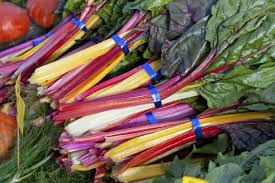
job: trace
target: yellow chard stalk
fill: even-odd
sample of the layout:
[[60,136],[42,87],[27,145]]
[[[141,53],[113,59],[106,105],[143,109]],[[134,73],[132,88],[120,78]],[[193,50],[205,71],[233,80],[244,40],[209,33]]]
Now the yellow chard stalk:
[[[64,102],[69,103],[74,102],[76,97],[87,91],[89,89],[94,86],[102,80],[107,74],[111,72],[112,69],[118,65],[125,56],[124,53],[121,53],[111,64],[104,68],[99,69],[97,73],[92,76],[92,80],[91,80],[83,85],[85,86],[79,85],[77,92],[74,92],[66,97],[64,100],[61,100],[62,104]],[[133,46],[129,47],[129,51],[132,51],[144,43],[144,40],[142,39],[133,44]]]
[[[108,39],[104,41],[102,41],[102,42],[85,49],[69,56],[58,60],[49,64],[43,66],[36,69],[29,81],[33,84],[40,84],[50,80],[50,81],[55,78],[57,78],[70,71],[100,56],[101,56],[109,51],[116,44],[114,40],[112,39]],[[122,38],[126,36],[129,32],[126,32],[119,35]]]
[[[60,57],[61,56],[75,44],[77,39],[78,40],[81,39],[85,34],[86,33],[81,30],[79,30],[76,34],[69,39],[63,46],[58,49],[49,57],[47,61],[48,63],[53,61]],[[93,29],[93,28],[100,19],[101,18],[97,15],[92,15],[85,25],[89,30]]]
[[135,167],[127,169],[126,171],[119,175],[118,176],[119,181],[122,182],[126,183],[140,180],[147,179],[165,174],[165,172],[164,167],[169,165],[171,163],[167,163],[163,164],[154,164],[152,165]]
[[[192,130],[192,124],[189,119],[186,123],[164,130],[154,133],[138,137],[130,140],[112,149],[105,154],[104,158],[110,158],[114,161],[118,161],[126,157],[137,153],[152,147],[168,140],[182,134]],[[234,123],[237,122],[243,122],[259,120],[270,120],[274,114],[270,113],[250,112],[248,113],[232,114],[212,117],[200,119],[200,123],[202,127],[211,126]]]
[[[104,90],[104,91],[97,92],[89,96],[87,99],[91,99],[104,97],[126,92],[133,90],[141,86],[151,80],[151,79],[144,69],[141,70],[117,84]],[[150,65],[154,71],[158,71],[157,70],[160,66],[160,60],[150,63]]]
[[8,61],[12,62],[18,62],[24,60],[28,58],[35,53],[41,49],[49,39],[48,37],[47,39],[38,45],[34,47],[25,53],[17,57],[13,58]]

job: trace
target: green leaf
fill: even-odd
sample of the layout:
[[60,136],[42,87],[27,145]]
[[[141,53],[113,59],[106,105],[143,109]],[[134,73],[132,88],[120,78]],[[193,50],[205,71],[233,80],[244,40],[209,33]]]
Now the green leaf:
[[129,3],[125,6],[123,11],[128,13],[132,10],[146,11],[150,11],[152,14],[154,16],[158,14],[163,10],[168,3],[172,2],[172,0],[137,0]]
[[212,48],[218,48],[218,50],[223,50],[229,45],[234,42],[237,38],[250,32],[256,29],[259,21],[261,20],[261,18],[269,14],[271,15],[275,7],[273,0],[219,0],[217,4],[212,8],[212,16],[209,20],[207,24],[206,36],[206,40],[210,42]]
[[[273,83],[275,83],[275,66],[254,70],[249,69],[243,66],[237,66],[234,70],[227,73],[222,76],[214,76],[219,80],[212,83],[206,84],[196,90],[207,100],[208,108],[220,108],[231,105],[237,102],[243,98],[247,98],[248,102],[262,102],[260,101],[266,102],[266,98],[271,99],[269,98],[274,98],[275,94],[275,90],[268,90],[269,87],[274,88]],[[266,96],[262,94],[267,93],[269,94]],[[234,73],[239,73],[237,75]],[[268,102],[273,102],[269,100]]]
[[241,167],[239,165],[231,163],[228,164],[224,165],[223,165],[214,169],[206,175],[206,180],[210,183],[236,183],[240,181],[241,177],[245,174]]
[[207,144],[199,148],[198,149],[194,147],[194,148],[191,153],[192,154],[217,154],[221,152],[225,152],[228,147],[228,139],[226,134],[220,134],[222,135],[218,135],[217,139],[214,140],[214,142]]
[[167,42],[162,49],[162,73],[167,76],[171,76],[178,73],[182,74],[186,74],[194,68],[199,65],[203,58],[208,54],[209,50],[208,43],[204,40],[205,30],[205,25],[209,17],[205,17],[200,20],[194,25],[182,36],[178,39],[174,41]]
[[258,157],[260,158],[260,165],[262,165],[262,166],[270,169],[274,169],[275,171],[275,162],[274,164],[275,160],[275,156],[262,156]]
[[[254,27],[258,27],[255,30],[241,37],[237,40],[218,57],[215,61],[208,69],[206,72],[209,72],[220,67],[225,66],[232,63],[245,58],[246,57],[251,57],[243,63],[251,66],[266,63],[272,61],[274,58],[275,45],[271,47],[269,46],[275,43],[274,39],[275,33],[275,20],[274,16],[263,16],[260,20],[254,19],[257,25]],[[260,50],[266,51],[264,53],[256,55],[252,57],[250,55],[252,55]]]
[[63,18],[64,18],[71,14],[75,14],[75,15],[80,13],[82,9],[83,10],[84,10],[86,6],[86,4],[85,0],[67,0],[65,6],[64,5]]

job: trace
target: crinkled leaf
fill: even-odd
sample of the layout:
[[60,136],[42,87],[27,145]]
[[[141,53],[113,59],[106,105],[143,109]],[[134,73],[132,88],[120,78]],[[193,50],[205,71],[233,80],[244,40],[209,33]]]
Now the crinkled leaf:
[[237,38],[250,32],[257,28],[257,26],[255,26],[261,18],[269,14],[273,13],[275,6],[274,0],[219,0],[217,4],[213,7],[211,13],[212,15],[207,24],[206,36],[206,40],[210,42],[213,49],[218,47],[218,50],[223,50],[229,45],[234,42]]
[[63,14],[63,18],[67,17],[70,14],[78,14],[82,11],[81,10],[85,9],[86,5],[86,4],[85,0],[67,0],[65,5],[64,8]]
[[[248,98],[248,101],[255,101],[255,97],[257,102],[265,102],[274,103],[274,101],[265,101],[270,99],[274,98],[275,94],[275,90],[269,90],[268,87],[274,88],[275,78],[275,66],[265,67],[254,70],[252,70],[244,66],[240,65],[233,70],[225,74],[220,78],[220,76],[215,76],[218,81],[208,83],[204,85],[197,89],[197,90],[207,101],[208,106],[211,108],[221,108],[232,104],[237,102],[243,98]],[[268,96],[263,95],[268,93]]]
[[[185,32],[193,25],[202,18],[209,14],[211,6],[217,1],[215,0],[175,0],[168,4],[166,10],[156,17],[151,20],[149,24],[150,31],[149,32],[149,46],[152,51],[160,53],[165,40],[167,39],[170,41],[177,39],[182,36],[184,36]],[[172,45],[168,43],[169,47]]]
[[264,123],[258,122],[260,123],[244,123],[228,125],[223,125],[219,127],[224,130],[228,133],[231,138],[231,141],[234,146],[240,150],[252,150],[257,147],[257,146],[266,142],[272,139],[275,139],[275,132],[274,134],[275,129],[275,125],[272,123]]
[[194,148],[191,153],[192,154],[218,154],[220,152],[225,152],[228,147],[228,140],[227,135],[223,134],[220,134],[213,142],[205,145],[199,148],[194,147]]
[[252,168],[258,161],[260,156],[275,156],[275,140],[271,140],[265,143],[260,145],[252,151],[251,152],[250,151],[246,160],[242,162],[241,166],[242,166],[244,170],[247,170]]
[[196,164],[192,164],[190,160],[187,158],[181,160],[176,156],[171,164],[166,169],[166,175],[156,178],[152,181],[155,183],[165,183],[169,182],[174,183],[178,182],[183,176],[200,177],[202,174],[201,166]]
[[210,183],[237,183],[245,173],[239,165],[231,163],[220,166],[214,169],[206,175],[206,180]]
[[104,22],[105,23],[101,25],[98,31],[101,36],[102,34],[105,38],[108,37],[112,35],[120,29],[130,18],[130,15],[132,14],[127,13],[123,13],[123,9],[126,5],[129,2],[126,0],[109,0],[105,5],[96,12],[96,14],[100,16]]
[[194,25],[182,36],[178,40],[172,41],[166,40],[162,48],[161,58],[162,66],[162,73],[167,76],[171,76],[177,74],[186,74],[194,68],[199,65],[202,60],[207,54],[209,51],[208,43],[204,40],[205,32],[205,25],[209,17],[204,17]]
[[[245,58],[250,57],[243,63],[252,66],[257,66],[257,65],[269,62],[275,59],[275,16],[264,16],[259,19],[255,18],[255,27],[259,27],[248,34],[244,35],[237,40],[218,57],[212,65],[208,68],[207,72],[232,63]],[[258,55],[250,56],[258,52],[260,53]],[[264,51],[263,54],[258,51]]]
[[152,14],[154,16],[158,14],[164,9],[166,5],[172,1],[173,0],[136,0],[132,2],[130,2],[125,6],[123,11],[125,12],[129,12],[133,10],[146,11],[150,11]]

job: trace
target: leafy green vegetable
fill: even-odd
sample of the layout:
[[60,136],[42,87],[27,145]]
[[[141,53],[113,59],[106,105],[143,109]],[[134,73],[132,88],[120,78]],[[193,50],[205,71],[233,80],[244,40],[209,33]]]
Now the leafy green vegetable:
[[[230,152],[224,155],[220,153],[215,161],[210,161],[208,165],[208,170],[188,160],[189,159],[180,160],[176,157],[171,165],[167,169],[167,175],[156,178],[151,182],[157,182],[164,183],[168,182],[175,183],[180,182],[180,177],[185,175],[189,175],[195,177],[201,178],[206,180],[210,183],[218,183],[222,182],[231,183],[256,183],[260,182],[265,183],[273,183],[275,177],[274,174],[275,167],[274,163],[275,159],[275,140],[271,140],[259,146],[251,152],[244,152],[239,155],[234,156],[232,152]],[[187,174],[186,172],[192,172]]]
[[218,48],[218,50],[224,50],[227,46],[231,44],[238,38],[256,29],[259,21],[264,17],[269,14],[271,15],[274,11],[275,5],[273,0],[219,0],[217,4],[213,7],[211,13],[212,17],[209,20],[207,24],[206,35],[206,40],[210,42],[212,48]]
[[[273,67],[261,68],[254,70],[248,68],[242,65],[238,66],[233,70],[223,75],[223,77],[214,82],[209,83],[197,89],[197,90],[207,101],[208,106],[211,108],[221,108],[230,105],[239,101],[240,99],[245,98],[247,99],[248,103],[258,103],[269,104],[270,106],[275,104],[274,101],[270,101],[269,98],[274,98],[275,94],[275,90],[270,90],[269,87],[274,88],[275,78],[275,63]],[[215,78],[220,77],[218,76],[214,76]]]
[[205,179],[210,183],[222,183],[220,182],[226,183],[239,182],[242,175],[244,175],[244,172],[240,166],[236,164],[230,163],[223,165],[214,169],[209,173],[207,175]]
[[[218,57],[212,65],[208,68],[207,72],[209,72],[220,67],[230,64],[243,59],[248,60],[243,63],[252,66],[257,66],[257,65],[269,62],[274,61],[275,57],[274,52],[275,46],[275,40],[274,42],[275,34],[275,20],[274,16],[264,16],[259,19],[255,18],[255,25],[256,29],[245,35],[244,35],[237,40]],[[253,55],[258,52],[259,54]],[[259,51],[263,50],[263,52],[259,52]]]
[[80,13],[81,11],[85,9],[86,5],[86,4],[85,0],[67,0],[65,4],[63,14],[63,18],[67,17],[69,14],[73,14],[76,15]]
[[154,16],[160,13],[165,7],[168,3],[172,2],[172,0],[137,0],[129,3],[125,6],[123,11],[128,13],[132,10],[146,11],[150,11],[152,14]]
[[150,49],[161,54],[162,68],[162,73],[167,76],[171,76],[180,73],[186,73],[199,64],[199,63],[209,52],[209,46],[205,40],[205,26],[207,22],[209,13],[212,5],[215,4],[216,0],[207,0],[209,1],[201,0],[176,0],[168,4],[165,12],[150,21],[149,43]]
[[166,170],[166,175],[153,179],[152,183],[164,183],[171,182],[171,183],[175,182],[176,183],[184,176],[200,177],[201,173],[202,173],[201,166],[198,164],[192,164],[188,158],[181,160],[176,156],[171,164]]
[[194,25],[182,36],[178,39],[174,41],[166,41],[162,48],[162,52],[161,56],[163,65],[162,66],[162,73],[167,76],[171,76],[177,74],[186,74],[194,68],[199,65],[203,58],[208,54],[209,50],[208,43],[204,40],[205,32],[205,25],[209,17],[205,17],[200,20]]
[[124,13],[122,12],[123,8],[128,2],[127,0],[109,0],[103,7],[99,9],[96,13],[98,15],[103,19],[104,23],[100,28],[99,31],[101,35],[105,38],[110,36],[119,30],[130,18],[131,14],[129,13]]
[[263,110],[274,109],[274,102],[275,92],[274,87],[275,77],[274,72],[275,66],[274,57],[275,41],[274,43],[275,33],[275,20],[274,16],[263,16],[257,23],[257,28],[239,38],[218,57],[214,63],[210,67],[207,72],[209,72],[220,67],[242,60],[240,64],[230,68],[219,74],[212,74],[203,79],[207,84],[201,87],[196,90],[207,100],[209,108],[218,108],[230,105],[242,99],[246,99],[247,105],[245,108],[251,110]]

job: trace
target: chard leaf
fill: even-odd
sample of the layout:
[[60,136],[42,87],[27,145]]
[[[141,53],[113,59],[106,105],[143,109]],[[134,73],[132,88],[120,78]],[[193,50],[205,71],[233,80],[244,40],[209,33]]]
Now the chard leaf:
[[228,133],[231,138],[231,141],[234,146],[240,150],[251,150],[255,149],[258,145],[262,144],[272,139],[275,139],[275,132],[274,134],[275,129],[275,125],[272,123],[264,123],[258,122],[260,123],[252,123],[248,124],[246,123],[227,125],[223,125],[219,127],[224,130]]
[[[270,101],[268,100],[274,98],[275,94],[274,90],[267,88],[274,88],[275,78],[275,66],[268,67],[264,67],[254,70],[248,68],[242,65],[235,67],[232,71],[222,75],[212,77],[213,80],[217,79],[217,81],[209,83],[197,89],[197,90],[207,101],[208,106],[211,108],[221,108],[230,105],[239,101],[240,99],[245,98],[249,101],[264,103],[269,102],[268,104],[274,104],[274,101]],[[269,94],[266,96],[263,94]]]
[[84,10],[86,6],[86,4],[85,0],[67,0],[65,4],[63,14],[63,18],[67,17],[70,14],[75,14],[75,15],[80,13],[82,9],[83,10]]
[[274,164],[275,160],[275,156],[267,156],[265,157],[260,157],[260,165],[267,168],[272,169],[274,169],[275,171],[275,162]]
[[[275,16],[264,16],[259,19],[255,17],[255,26],[257,29],[241,37],[237,40],[218,57],[215,61],[208,69],[206,72],[209,72],[220,67],[230,64],[239,60],[245,59],[244,64],[247,64],[251,66],[257,65],[269,62],[275,59],[275,40],[274,42],[275,34]],[[253,56],[250,56],[258,52],[260,53]],[[263,50],[263,53],[259,52]]]
[[241,178],[245,173],[239,165],[231,163],[225,165],[223,165],[214,169],[206,175],[206,180],[210,183],[235,183],[239,182]]
[[170,77],[176,74],[186,74],[201,62],[201,60],[208,54],[209,46],[205,40],[205,26],[207,22],[211,7],[217,0],[180,0],[176,0],[167,5],[166,11],[152,20],[150,23],[149,42],[150,49],[156,52],[161,52],[162,72],[165,75]]
[[254,165],[258,163],[260,155],[261,156],[265,156],[263,157],[270,156],[275,156],[275,140],[272,140],[258,146],[257,148],[250,152],[249,153],[246,160],[241,163],[241,167],[242,166],[244,170],[248,170],[252,168]]
[[104,24],[100,26],[100,31],[99,29],[100,34],[104,36],[104,37],[108,37],[115,33],[117,31],[129,20],[130,16],[130,14],[126,14],[122,12],[123,7],[127,4],[128,1],[126,0],[109,0],[105,5],[96,12],[97,15],[101,17],[104,22]]
[[149,23],[149,46],[152,51],[160,53],[163,44],[166,39],[172,41],[178,39],[182,36],[197,22],[201,19],[206,16],[210,13],[210,7],[218,0],[175,0],[168,4],[166,10],[156,17],[152,19]]
[[217,49],[222,51],[232,43],[238,38],[256,29],[258,24],[257,23],[263,17],[269,14],[271,15],[274,11],[275,5],[273,0],[219,0],[217,4],[213,7],[211,12],[212,16],[209,20],[207,24],[206,35],[206,40],[211,43],[211,48],[213,49],[217,48]]
[[225,152],[228,147],[228,139],[226,134],[220,134],[213,142],[205,145],[199,148],[194,147],[191,153],[192,154],[218,154],[220,152]]
[[152,14],[154,16],[158,14],[162,11],[163,11],[166,5],[172,1],[173,0],[135,0],[137,1],[130,2],[125,6],[123,11],[128,13],[133,10],[146,11],[150,11]]
[[162,74],[170,77],[176,74],[186,74],[190,72],[194,68],[199,65],[202,60],[207,54],[209,50],[208,43],[204,40],[205,30],[205,25],[209,17],[204,17],[193,26],[182,36],[178,39],[174,41],[166,41],[162,48],[161,60],[163,64],[162,65]]
[[171,164],[166,169],[166,175],[155,178],[152,182],[155,183],[165,183],[169,182],[174,183],[180,182],[179,180],[183,181],[182,180],[182,178],[183,176],[200,177],[202,176],[202,170],[200,165],[194,164],[187,158],[181,160],[176,156]]

